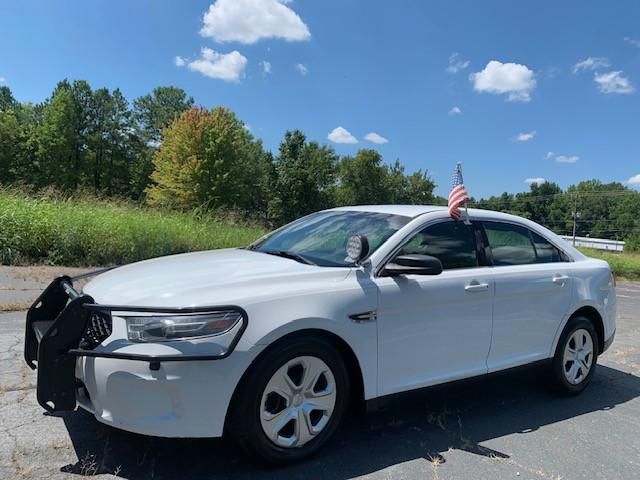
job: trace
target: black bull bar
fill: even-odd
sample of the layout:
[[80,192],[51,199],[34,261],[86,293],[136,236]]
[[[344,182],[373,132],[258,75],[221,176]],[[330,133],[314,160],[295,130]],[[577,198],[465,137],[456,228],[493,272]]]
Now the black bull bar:
[[[246,312],[238,306],[192,307],[177,308],[96,304],[91,296],[78,292],[73,285],[73,281],[104,272],[109,269],[105,269],[75,277],[61,276],[52,281],[27,311],[25,330],[24,357],[27,364],[34,371],[37,367],[37,401],[44,409],[50,412],[76,410],[76,390],[82,386],[75,376],[76,361],[78,357],[106,358],[148,362],[150,370],[158,370],[162,362],[206,361],[224,359],[232,353],[247,327],[248,321]],[[241,314],[241,324],[228,345],[221,353],[207,354],[150,355],[94,350],[82,344],[92,320],[92,316],[99,313],[108,316],[110,321],[112,311],[127,312],[141,312],[165,314],[187,314],[211,312],[213,310],[235,310]]]

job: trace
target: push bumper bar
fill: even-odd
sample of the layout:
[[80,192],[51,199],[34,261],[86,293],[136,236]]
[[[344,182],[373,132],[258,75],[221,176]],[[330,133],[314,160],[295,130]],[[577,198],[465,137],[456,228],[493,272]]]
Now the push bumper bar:
[[[74,280],[98,274],[106,270],[102,270],[76,277],[62,276],[55,279],[42,293],[28,310],[25,329],[24,359],[31,369],[37,369],[37,401],[44,409],[50,412],[74,410],[76,406],[76,390],[81,386],[75,376],[76,361],[78,357],[106,358],[148,362],[150,370],[158,370],[162,362],[209,361],[223,359],[232,353],[247,327],[248,321],[247,314],[242,308],[235,306],[197,307],[176,308],[96,304],[91,296],[78,292],[73,285]],[[94,315],[98,314],[110,321],[112,312],[139,312],[169,314],[187,314],[209,312],[222,309],[238,311],[241,315],[241,323],[226,349],[219,353],[210,354],[149,355],[95,350],[87,348],[85,340],[89,331],[95,334]],[[102,327],[96,329],[101,331]]]

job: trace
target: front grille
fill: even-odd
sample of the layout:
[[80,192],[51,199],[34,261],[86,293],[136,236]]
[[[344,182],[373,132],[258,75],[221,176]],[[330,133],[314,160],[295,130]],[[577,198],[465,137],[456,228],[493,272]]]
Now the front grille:
[[93,312],[87,324],[87,326],[80,342],[80,347],[84,349],[93,349],[109,337],[112,332],[112,319],[109,314],[101,312]]

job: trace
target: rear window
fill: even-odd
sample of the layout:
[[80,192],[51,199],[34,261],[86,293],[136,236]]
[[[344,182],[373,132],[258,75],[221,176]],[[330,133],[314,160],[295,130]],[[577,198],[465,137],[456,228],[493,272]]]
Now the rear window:
[[534,232],[522,226],[499,222],[482,222],[486,233],[493,259],[493,264],[497,266],[532,264],[539,263],[548,263],[566,261],[564,257],[558,248],[554,246],[541,236]]
[[537,256],[537,263],[549,263],[566,261],[566,256],[561,253],[560,250],[535,232],[531,232]]

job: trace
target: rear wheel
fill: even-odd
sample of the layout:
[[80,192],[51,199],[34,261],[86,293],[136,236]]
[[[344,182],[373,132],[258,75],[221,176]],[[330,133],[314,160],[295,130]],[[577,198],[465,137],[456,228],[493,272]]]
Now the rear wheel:
[[326,341],[318,339],[306,339],[300,338],[289,344],[281,344],[266,352],[253,366],[234,397],[231,416],[226,429],[248,453],[270,463],[284,463],[299,460],[315,452],[327,441],[337,428],[345,412],[349,394],[346,368],[339,353]]
[[598,337],[592,322],[587,318],[579,316],[570,320],[563,333],[557,346],[552,366],[553,372],[554,384],[561,393],[568,395],[574,395],[579,393],[587,387],[595,371],[598,353]]

